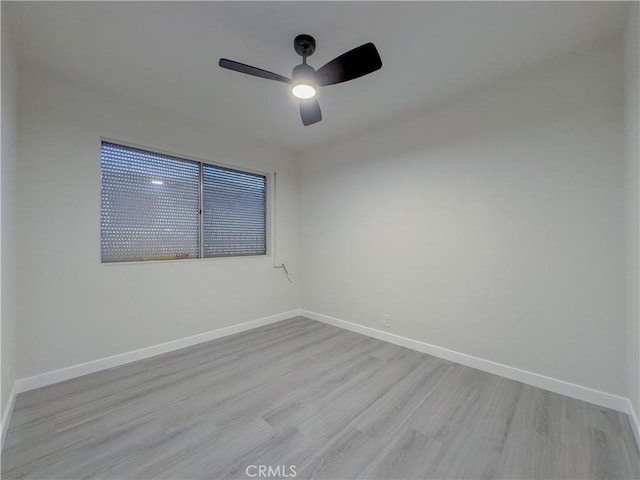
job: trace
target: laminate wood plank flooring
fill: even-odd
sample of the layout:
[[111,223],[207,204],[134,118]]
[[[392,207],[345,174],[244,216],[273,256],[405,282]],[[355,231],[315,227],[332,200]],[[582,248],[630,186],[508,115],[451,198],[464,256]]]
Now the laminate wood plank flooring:
[[257,478],[259,466],[271,467],[275,477],[292,478],[292,466],[298,478],[348,479],[543,478],[547,479],[640,478],[640,458],[628,418],[623,414],[300,317],[24,393],[18,395],[2,455],[2,478],[99,479],[214,479]]

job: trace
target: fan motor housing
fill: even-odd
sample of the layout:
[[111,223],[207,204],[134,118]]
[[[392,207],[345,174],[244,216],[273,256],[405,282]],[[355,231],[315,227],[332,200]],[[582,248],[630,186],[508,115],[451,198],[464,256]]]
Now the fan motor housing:
[[315,81],[315,69],[309,65],[303,63],[294,67],[292,74],[292,78],[293,82],[304,80],[308,80]]

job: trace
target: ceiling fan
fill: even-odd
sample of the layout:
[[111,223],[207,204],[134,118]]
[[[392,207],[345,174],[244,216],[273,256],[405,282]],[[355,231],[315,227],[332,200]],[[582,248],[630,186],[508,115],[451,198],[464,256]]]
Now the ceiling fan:
[[315,38],[305,34],[294,37],[294,49],[303,58],[301,64],[294,67],[291,79],[281,75],[255,67],[223,58],[218,61],[220,67],[258,77],[290,84],[292,94],[298,98],[302,123],[306,126],[319,122],[323,118],[316,95],[319,86],[326,86],[340,83],[355,79],[373,72],[381,68],[382,64],[378,51],[373,43],[367,43],[353,49],[335,58],[317,70],[307,64],[307,57],[314,53],[316,45]]

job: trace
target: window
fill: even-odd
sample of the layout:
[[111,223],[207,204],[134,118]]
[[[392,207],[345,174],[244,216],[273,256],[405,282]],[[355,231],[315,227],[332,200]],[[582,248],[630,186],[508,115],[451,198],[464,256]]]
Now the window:
[[203,192],[203,230],[204,244],[203,248],[205,257],[265,254],[265,177],[206,164],[203,168],[202,176]]
[[101,197],[101,254],[103,263],[151,260],[161,260],[266,254],[266,176],[193,161],[103,141],[101,151],[102,190]]

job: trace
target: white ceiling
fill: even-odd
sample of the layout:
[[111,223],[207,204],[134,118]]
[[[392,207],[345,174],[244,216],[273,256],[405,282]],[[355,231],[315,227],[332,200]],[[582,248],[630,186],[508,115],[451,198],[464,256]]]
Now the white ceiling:
[[[21,67],[51,71],[162,107],[235,133],[293,150],[318,145],[428,105],[499,77],[560,56],[622,30],[628,4],[613,2],[540,3],[420,2],[80,2],[5,3]],[[322,88],[319,95],[324,117],[323,122],[305,128],[300,122],[297,105],[285,84],[246,76],[217,67],[218,58],[225,57],[289,76],[300,57],[293,51],[292,40],[299,32],[314,35],[318,47],[308,63],[317,68],[343,52],[369,41],[375,42],[384,64],[381,70],[351,82]]]

